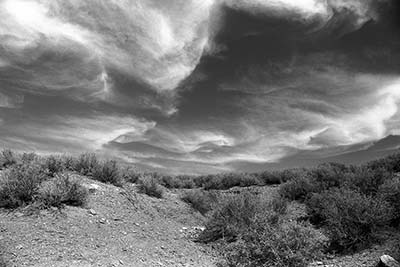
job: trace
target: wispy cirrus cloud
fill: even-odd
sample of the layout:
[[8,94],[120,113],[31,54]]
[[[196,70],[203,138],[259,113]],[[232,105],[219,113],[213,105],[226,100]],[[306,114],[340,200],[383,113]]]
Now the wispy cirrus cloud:
[[275,162],[304,150],[308,151],[369,142],[399,131],[399,52],[396,46],[400,39],[391,18],[390,0],[337,0],[333,1],[307,0],[240,1],[234,0],[150,0],[128,1],[84,0],[0,0],[0,145],[26,150],[78,152],[84,150],[96,151],[151,168],[188,172],[229,171],[238,162]]
[[8,120],[3,123],[3,127],[0,131],[2,135],[2,140],[1,145],[5,147],[10,147],[13,145],[20,150],[28,148],[37,151],[54,151],[71,153],[75,153],[81,151],[96,151],[101,152],[103,146],[123,135],[129,134],[138,138],[142,136],[150,129],[156,126],[155,122],[142,120],[129,116],[97,114],[92,114],[85,117],[50,115],[39,118],[31,117],[23,123],[18,123]]
[[1,92],[1,89],[0,92],[0,108],[16,108],[24,103],[24,96],[22,95],[12,95],[4,93]]
[[[73,56],[84,57],[79,64],[99,69],[99,65],[118,69],[134,75],[158,90],[170,90],[175,88],[179,82],[189,75],[198,62],[207,43],[208,39],[207,27],[212,1],[185,1],[185,3],[175,1],[161,4],[153,1],[123,2],[111,1],[86,1],[78,3],[74,1],[2,0],[0,4],[2,18],[0,22],[0,31],[3,45],[10,55],[25,63],[37,61],[49,50],[55,50],[68,59],[73,60]],[[65,70],[61,62],[57,61],[52,63]],[[184,17],[173,15],[183,11]],[[73,82],[80,77],[68,77]],[[75,76],[83,75],[75,70]],[[101,76],[102,72],[97,71],[97,75]]]

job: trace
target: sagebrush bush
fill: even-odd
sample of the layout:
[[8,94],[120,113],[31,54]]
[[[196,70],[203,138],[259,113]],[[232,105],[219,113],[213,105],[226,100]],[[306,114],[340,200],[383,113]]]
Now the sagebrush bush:
[[245,173],[221,173],[223,174],[210,175],[204,178],[203,181],[204,182],[203,186],[205,190],[215,189],[220,190],[226,190],[236,186],[242,187],[246,187],[254,185],[263,185],[263,182],[254,175]]
[[214,208],[218,200],[217,194],[213,192],[205,191],[204,191],[200,189],[196,189],[194,190],[189,190],[184,192],[181,197],[182,198],[180,199],[189,204],[196,210],[203,214],[205,214]]
[[335,163],[324,163],[315,168],[309,170],[308,175],[307,175],[314,186],[314,192],[321,192],[327,190],[331,188],[338,188],[345,184],[346,180],[346,176],[352,171],[348,167],[343,164]]
[[400,262],[400,237],[397,237],[397,240],[396,240],[391,252],[391,256],[392,254],[393,256],[396,260]]
[[141,176],[142,178],[142,174],[133,168],[129,166],[127,167],[120,168],[120,175],[122,180],[129,183],[137,183],[140,178]]
[[385,170],[390,173],[396,173],[400,172],[400,153],[396,153],[387,157],[372,161],[364,165],[367,167],[372,170],[381,169]]
[[7,262],[4,257],[4,249],[0,247],[0,267],[6,267],[8,266]]
[[279,190],[279,194],[284,198],[291,200],[297,200],[302,201],[306,199],[315,189],[315,187],[312,183],[308,177],[302,176],[280,185]]
[[39,164],[18,164],[10,167],[5,172],[1,174],[0,179],[0,207],[9,208],[15,208],[31,203],[34,199],[36,195],[38,187],[44,180],[48,179],[48,177],[43,171],[43,170]]
[[393,214],[392,219],[394,224],[398,226],[400,226],[400,177],[398,176],[386,181],[385,183],[380,186],[379,191],[379,197],[383,200],[387,202],[392,206],[393,210]]
[[279,195],[274,197],[273,197],[271,201],[270,202],[271,209],[275,212],[279,214],[284,214],[287,212],[288,204],[289,204],[287,199]]
[[378,189],[384,182],[392,177],[391,173],[382,168],[376,168],[373,170],[364,166],[359,167],[354,167],[353,172],[347,174],[345,184],[345,188],[346,187],[352,190],[358,191],[366,195],[377,195]]
[[224,239],[228,241],[234,240],[238,235],[252,223],[252,220],[260,207],[260,199],[256,196],[248,192],[244,192],[237,195],[226,197],[213,212],[206,224],[206,229],[199,235],[198,241],[206,243],[215,241],[219,239]]
[[0,153],[0,169],[5,168],[6,168],[13,165],[17,163],[17,159],[13,152],[7,148]]
[[78,206],[82,206],[86,203],[88,192],[86,188],[82,186],[78,180],[74,178],[67,174],[57,174],[53,179],[48,180],[41,183],[38,190],[37,201],[38,201],[45,206],[61,207],[63,205]]
[[343,189],[333,189],[319,193],[315,193],[306,203],[308,213],[314,223],[318,223],[326,229],[330,239],[331,249],[340,251],[355,250],[368,246],[374,239],[374,235],[378,228],[388,224],[392,217],[392,209],[388,203],[379,199],[364,195],[359,192]]
[[123,181],[120,175],[119,168],[116,161],[112,160],[108,160],[100,163],[98,163],[93,167],[92,172],[92,178],[101,182],[105,183],[109,183],[117,186],[121,186]]
[[99,163],[97,158],[95,154],[89,153],[84,153],[79,156],[75,162],[74,167],[73,169],[78,172],[84,175],[89,175],[93,174],[94,170],[98,167]]
[[63,172],[65,170],[65,166],[63,161],[61,157],[52,155],[47,157],[46,157],[42,166],[45,170],[49,176],[54,177],[55,175],[55,174]]
[[61,158],[61,160],[65,170],[71,171],[75,171],[76,161],[72,156],[68,155],[62,155]]
[[255,176],[265,185],[271,185],[278,184],[282,183],[282,178],[280,174],[282,173],[278,172],[274,172],[264,171],[264,172],[252,174]]
[[183,175],[173,176],[165,175],[160,178],[160,182],[164,187],[169,188],[170,188],[191,189],[196,187],[195,181],[194,183],[195,178],[196,177],[187,175]]
[[295,221],[271,220],[268,213],[265,213],[256,217],[246,230],[240,237],[237,242],[228,245],[223,256],[226,260],[226,266],[249,267],[305,267],[312,260],[321,256],[325,246],[326,238],[309,224],[305,223],[299,223]]
[[160,198],[162,198],[164,191],[162,186],[158,183],[157,179],[151,176],[144,176],[138,181],[138,185],[139,193],[143,193],[153,197]]
[[21,155],[21,159],[22,163],[27,164],[31,163],[38,160],[39,158],[39,156],[37,154],[33,153],[24,153]]

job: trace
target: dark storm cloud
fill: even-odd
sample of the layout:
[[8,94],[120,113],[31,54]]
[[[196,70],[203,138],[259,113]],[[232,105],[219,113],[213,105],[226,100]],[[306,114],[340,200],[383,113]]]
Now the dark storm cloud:
[[[346,145],[378,139],[399,128],[392,122],[398,119],[399,85],[398,61],[389,59],[388,54],[398,58],[398,48],[395,44],[399,42],[398,28],[391,23],[389,17],[378,20],[379,14],[371,11],[373,6],[355,11],[346,10],[344,14],[337,11],[323,23],[315,24],[315,18],[304,24],[289,20],[283,21],[275,16],[254,16],[242,10],[228,9],[225,14],[225,24],[233,26],[219,33],[215,39],[224,50],[215,55],[204,58],[193,75],[197,72],[209,78],[197,83],[193,90],[186,93],[180,109],[183,118],[191,114],[206,120],[211,124],[227,130],[237,147],[241,143],[243,154],[248,156],[249,161],[272,161],[300,150],[312,150],[340,145]],[[350,22],[351,27],[342,27]],[[345,14],[352,17],[349,21]],[[357,6],[361,6],[362,2],[357,2]],[[203,113],[201,107],[207,107]],[[380,8],[390,8],[384,5]],[[225,155],[232,155],[231,151]]]
[[238,162],[272,162],[304,150],[313,150],[360,143],[378,139],[389,133],[399,131],[398,124],[400,41],[395,1],[329,0],[263,0],[241,1],[237,0],[99,1],[0,0],[0,145],[22,149],[30,148],[44,152],[94,150],[143,166],[166,170],[176,167],[176,172],[196,172],[228,170]]

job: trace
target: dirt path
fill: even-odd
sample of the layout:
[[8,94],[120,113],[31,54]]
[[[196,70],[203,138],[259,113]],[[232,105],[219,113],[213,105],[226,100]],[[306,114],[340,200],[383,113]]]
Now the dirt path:
[[192,228],[202,225],[204,218],[179,200],[177,195],[170,192],[166,192],[164,199],[155,199],[145,195],[135,194],[126,195],[124,189],[96,182],[83,177],[84,184],[97,184],[100,188],[90,195],[87,207],[83,208],[67,207],[61,211],[55,210],[43,211],[36,215],[27,216],[20,212],[9,213],[0,210],[0,243],[5,247],[5,257],[11,266],[148,266],[214,266],[215,258],[209,248],[202,246],[191,241],[188,235]]

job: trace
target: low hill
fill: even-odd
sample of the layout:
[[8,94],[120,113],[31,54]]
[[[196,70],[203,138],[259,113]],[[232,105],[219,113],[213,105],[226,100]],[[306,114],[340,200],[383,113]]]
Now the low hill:
[[279,162],[263,164],[236,163],[234,167],[247,171],[255,171],[253,170],[261,171],[267,169],[282,169],[300,167],[311,167],[328,162],[334,162],[348,164],[361,164],[390,155],[394,153],[400,152],[400,136],[396,135],[390,135],[377,141],[353,145],[344,146],[340,146],[328,149],[324,148],[313,151],[297,151],[294,155],[281,159]]
[[85,177],[79,177],[85,186],[92,188],[88,203],[83,208],[66,206],[65,209],[55,209],[37,211],[30,215],[27,209],[18,210],[10,212],[5,210],[0,211],[0,241],[5,248],[4,256],[11,266],[41,266],[45,267],[54,266],[176,266],[212,266],[214,259],[211,249],[191,241],[191,236],[197,227],[204,224],[204,217],[179,200],[178,195],[172,192],[165,192],[163,199],[152,198],[146,195],[135,193],[135,187],[125,189],[91,180]]

